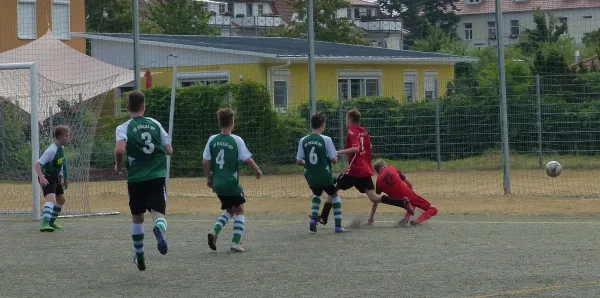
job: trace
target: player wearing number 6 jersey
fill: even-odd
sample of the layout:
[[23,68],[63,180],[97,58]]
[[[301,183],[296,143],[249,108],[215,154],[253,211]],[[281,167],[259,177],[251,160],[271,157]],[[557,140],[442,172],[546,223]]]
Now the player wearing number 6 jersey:
[[146,270],[143,245],[144,235],[144,214],[146,210],[150,211],[154,220],[153,232],[158,242],[157,246],[160,253],[164,255],[167,253],[167,243],[164,237],[167,227],[165,216],[166,206],[166,198],[165,181],[167,174],[167,154],[171,155],[173,151],[170,138],[158,121],[144,116],[145,106],[145,95],[140,92],[132,92],[129,96],[127,106],[131,119],[119,126],[116,130],[116,143],[115,156],[116,160],[115,171],[121,173],[122,164],[126,154],[127,182],[130,209],[132,216],[132,238],[136,255],[134,261],[140,271]]
[[222,203],[221,210],[225,210],[219,217],[213,228],[208,234],[208,245],[213,250],[217,250],[216,243],[218,235],[227,222],[234,216],[234,222],[233,226],[234,232],[231,246],[231,250],[235,252],[243,252],[244,250],[240,244],[244,229],[245,218],[244,213],[244,205],[245,201],[243,190],[240,184],[238,170],[241,162],[245,162],[254,168],[254,172],[257,179],[262,178],[262,172],[251,157],[252,156],[242,139],[238,136],[232,134],[234,123],[234,112],[230,109],[221,109],[217,112],[221,133],[210,137],[204,150],[203,157],[203,167],[205,175],[207,178],[207,186],[212,188]]
[[322,135],[326,126],[324,113],[320,113],[313,115],[311,119],[312,133],[302,138],[299,143],[297,155],[297,164],[304,167],[304,175],[313,194],[311,212],[311,219],[309,229],[312,233],[317,233],[317,219],[323,192],[327,193],[331,199],[334,207],[335,227],[335,232],[338,233],[346,232],[341,225],[342,221],[342,213],[341,200],[337,192],[336,180],[333,175],[332,165],[338,162],[336,150],[330,137]]

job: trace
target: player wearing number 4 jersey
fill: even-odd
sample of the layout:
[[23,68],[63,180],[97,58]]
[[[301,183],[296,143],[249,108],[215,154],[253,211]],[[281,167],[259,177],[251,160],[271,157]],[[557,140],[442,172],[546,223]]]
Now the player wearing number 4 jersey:
[[338,160],[336,150],[330,137],[322,135],[326,126],[324,113],[315,114],[311,119],[312,133],[302,138],[299,143],[297,155],[297,164],[304,167],[304,174],[309,186],[313,193],[311,209],[311,218],[309,226],[309,230],[315,234],[317,231],[317,226],[318,214],[323,193],[324,191],[331,199],[333,204],[335,221],[335,233],[341,233],[346,231],[341,225],[342,221],[342,213],[341,200],[337,192],[336,180],[333,175],[332,167]]
[[143,244],[144,236],[144,214],[148,209],[154,220],[153,232],[157,240],[157,248],[162,255],[167,254],[168,248],[164,234],[167,228],[167,222],[165,218],[166,206],[166,199],[165,181],[167,174],[167,154],[172,156],[173,150],[169,136],[158,121],[144,116],[145,106],[145,98],[142,92],[132,92],[129,96],[127,106],[131,119],[116,128],[115,171],[120,174],[124,158],[126,154],[127,183],[130,209],[132,216],[132,227],[131,231],[135,254],[134,261],[140,271],[146,269]]
[[[353,187],[362,193],[366,193],[372,204],[371,212],[368,221],[369,225],[373,223],[376,210],[379,203],[405,208],[409,213],[413,212],[407,200],[401,199],[397,200],[391,199],[387,196],[377,195],[371,176],[375,174],[371,165],[372,161],[372,146],[370,137],[366,129],[360,125],[361,114],[358,110],[354,109],[347,112],[346,117],[346,126],[348,130],[346,138],[346,149],[336,152],[340,155],[345,154],[349,157],[349,167],[345,174],[339,175],[337,182],[338,189],[346,190]],[[326,224],[331,209],[333,205],[329,200],[324,206],[320,218],[322,224]]]
[[221,128],[221,133],[210,137],[204,150],[203,157],[203,167],[205,175],[207,178],[207,186],[213,189],[221,202],[221,210],[225,210],[219,217],[213,228],[208,234],[208,245],[213,250],[217,249],[216,244],[217,238],[222,229],[233,216],[234,220],[233,227],[234,233],[231,246],[231,251],[238,252],[244,251],[240,244],[244,229],[245,220],[244,211],[244,205],[245,201],[243,190],[240,184],[238,170],[241,162],[244,162],[254,168],[254,172],[257,179],[262,178],[262,172],[251,157],[252,156],[242,139],[238,136],[232,134],[234,123],[234,114],[232,110],[228,109],[221,109],[217,112],[219,124]]

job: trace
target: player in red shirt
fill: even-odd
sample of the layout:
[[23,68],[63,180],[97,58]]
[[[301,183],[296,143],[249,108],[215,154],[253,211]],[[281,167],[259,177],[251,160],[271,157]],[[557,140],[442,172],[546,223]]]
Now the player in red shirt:
[[[373,204],[368,222],[368,224],[372,224],[374,220],[374,216],[378,203],[382,203],[404,208],[410,207],[406,200],[390,199],[389,197],[377,195],[373,181],[371,177],[375,174],[372,167],[372,146],[370,136],[364,127],[360,126],[360,121],[361,115],[358,110],[354,109],[347,112],[346,117],[346,126],[348,129],[346,139],[346,149],[337,151],[338,156],[344,154],[348,156],[349,166],[345,174],[339,176],[337,182],[338,189],[345,190],[355,187],[361,193],[366,193]],[[329,199],[324,205],[320,216],[319,216],[321,224],[326,224],[332,205]]]
[[388,166],[386,162],[380,160],[375,163],[374,168],[378,175],[376,185],[378,194],[385,193],[392,198],[407,198],[411,206],[421,209],[425,212],[415,220],[410,220],[411,214],[407,212],[404,218],[400,222],[401,226],[410,223],[411,226],[420,226],[425,221],[436,215],[438,212],[437,208],[424,198],[415,193],[410,182],[398,169],[392,166]]

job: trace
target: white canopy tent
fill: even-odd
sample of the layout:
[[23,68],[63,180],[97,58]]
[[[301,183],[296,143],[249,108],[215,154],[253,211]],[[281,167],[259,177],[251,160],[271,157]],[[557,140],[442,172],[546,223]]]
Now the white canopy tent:
[[[57,103],[60,99],[72,102],[85,101],[125,84],[133,81],[133,71],[106,63],[86,55],[72,48],[53,36],[52,32],[48,31],[46,35],[28,44],[0,54],[0,63],[34,62],[38,65],[39,83],[39,120],[43,121],[50,116],[50,108],[55,112],[59,111]],[[25,111],[30,112],[30,99],[29,72],[25,70],[0,71],[0,98],[8,99]]]

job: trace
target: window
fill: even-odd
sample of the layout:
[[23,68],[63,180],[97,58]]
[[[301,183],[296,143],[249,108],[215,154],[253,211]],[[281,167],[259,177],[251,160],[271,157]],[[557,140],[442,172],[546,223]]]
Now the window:
[[480,0],[467,0],[467,3],[470,4],[478,4],[482,1]]
[[520,27],[519,20],[512,20],[510,21],[511,27],[510,34],[513,36],[519,36],[520,34]]
[[360,19],[361,15],[360,17],[360,10],[359,8],[355,8],[354,11],[354,19]]
[[368,96],[373,97],[380,96],[380,83],[381,71],[351,71],[342,71],[338,72],[338,96],[343,99],[351,99],[363,96]]
[[418,83],[418,73],[415,71],[406,71],[404,74],[404,97],[410,102],[414,102],[418,101],[417,87]]
[[246,4],[247,12],[246,16],[253,16],[253,3],[248,3]]
[[64,40],[66,39],[70,39],[70,0],[53,0],[52,5],[52,30],[54,35],[60,39]]
[[215,85],[227,83],[230,81],[230,76],[229,71],[203,71],[199,72],[184,72],[176,74],[180,87],[187,87],[198,84],[209,85]]
[[220,3],[218,9],[219,14],[222,14],[226,12],[227,11],[227,7],[228,5],[224,3]]
[[258,15],[260,16],[264,15],[264,5],[262,4],[258,4],[257,7]]
[[289,107],[289,70],[275,70],[273,74],[273,102],[274,108],[278,110],[285,109]]
[[347,14],[347,18],[352,19],[352,10],[351,8],[347,8],[346,12]]
[[473,36],[473,30],[472,23],[466,23],[464,24],[465,28],[465,40],[472,40]]
[[496,22],[488,22],[488,37],[490,40],[494,40],[497,39],[497,33]]
[[229,2],[228,4],[227,2],[227,11],[229,11],[233,17],[234,15],[235,17],[234,10],[234,4],[233,2]]
[[583,18],[588,19],[592,19],[592,16],[590,15],[585,15],[587,16],[583,16]]
[[37,39],[36,16],[36,0],[18,0],[17,4],[18,16],[18,37],[21,39]]
[[568,18],[566,17],[560,17],[559,20],[561,24],[565,26],[565,33],[568,33]]
[[437,84],[438,80],[438,75],[437,71],[425,71],[424,75],[425,85],[424,97],[428,100],[436,99],[438,95],[437,92],[438,88]]
[[370,17],[373,16],[372,11],[372,9],[371,8],[367,8],[366,11],[366,16]]

